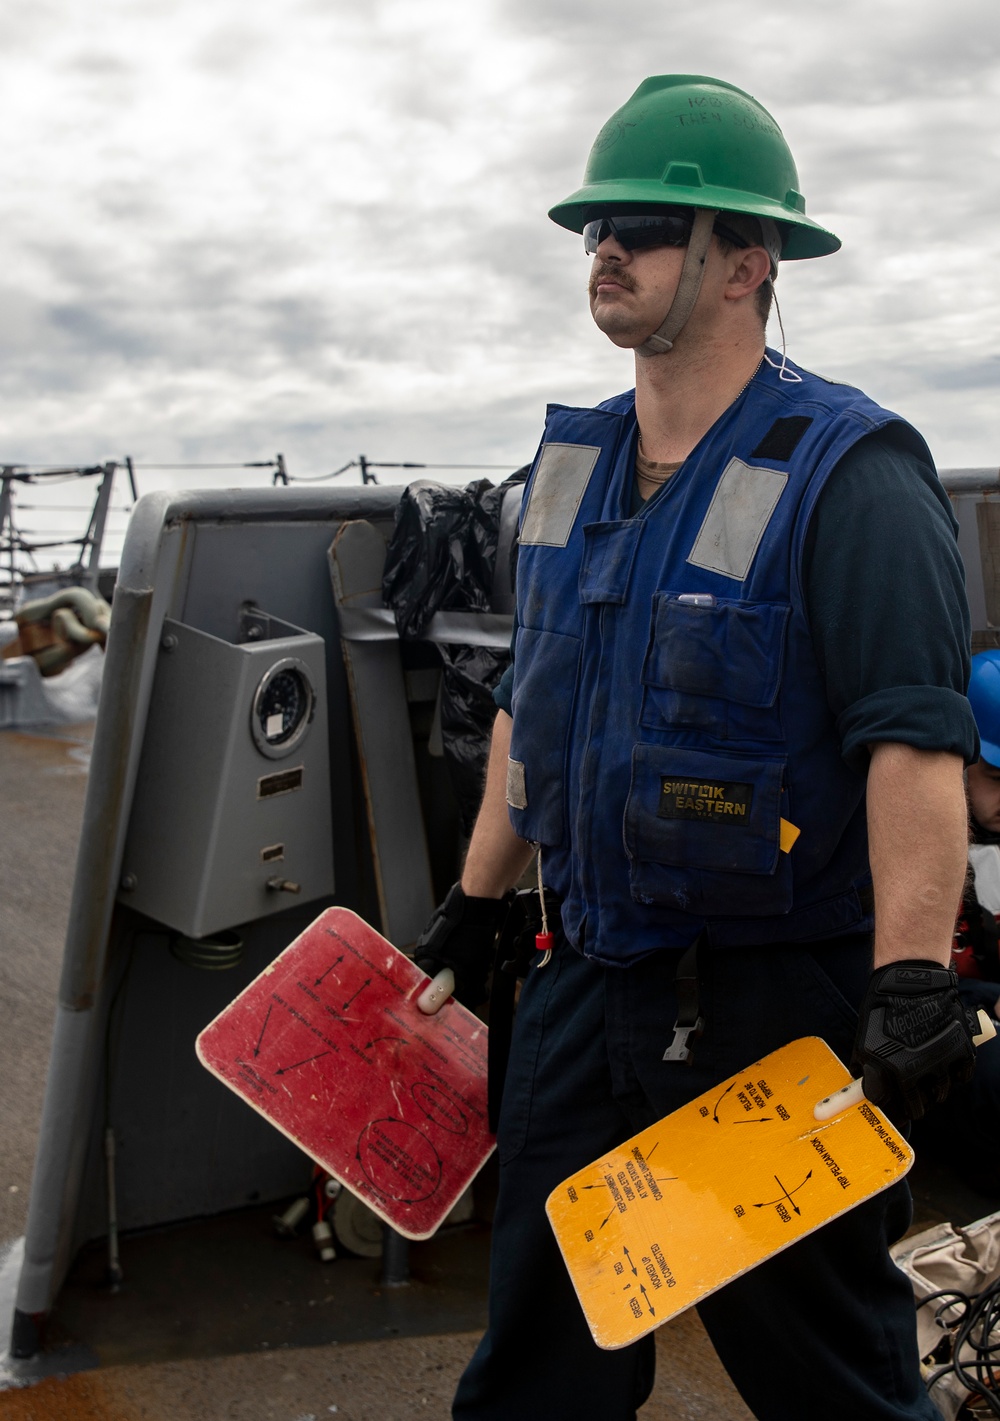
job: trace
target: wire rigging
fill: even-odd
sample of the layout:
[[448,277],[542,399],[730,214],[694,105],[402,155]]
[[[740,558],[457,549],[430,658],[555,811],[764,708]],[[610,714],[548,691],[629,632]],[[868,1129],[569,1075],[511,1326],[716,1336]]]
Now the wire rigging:
[[267,460],[265,461],[256,461],[205,463],[196,462],[188,463],[134,463],[135,468],[146,470],[178,470],[199,469],[208,470],[252,468],[278,468],[278,460]]
[[[2,496],[0,550],[8,564],[0,581],[5,588],[13,585],[18,573],[17,556],[27,557],[32,571],[39,568],[34,554],[64,548],[79,548],[76,565],[79,569],[94,540],[121,539],[121,532],[107,529],[106,520],[111,514],[130,513],[139,496],[134,471],[163,471],[273,470],[273,485],[312,484],[336,479],[352,470],[359,470],[362,484],[378,485],[377,470],[451,471],[512,473],[515,464],[370,460],[363,453],[330,472],[317,475],[290,475],[281,452],[271,459],[247,461],[136,463],[131,456],[96,464],[69,466],[64,464],[0,463],[0,492]],[[88,513],[86,505],[22,503],[13,496],[23,487],[66,483],[84,478],[99,478],[113,483],[102,483],[84,535],[71,537],[62,527],[22,529],[16,522],[15,511],[37,513]],[[114,502],[114,476],[119,469],[127,474],[133,502],[124,506]]]
[[357,459],[352,460],[329,474],[305,476],[290,475],[283,466],[275,473],[274,483],[315,483],[338,477],[352,469],[360,469],[363,484],[378,483],[377,477],[369,471],[376,469],[492,471],[512,472],[511,464],[428,463],[410,461],[400,462],[374,461],[361,454]]

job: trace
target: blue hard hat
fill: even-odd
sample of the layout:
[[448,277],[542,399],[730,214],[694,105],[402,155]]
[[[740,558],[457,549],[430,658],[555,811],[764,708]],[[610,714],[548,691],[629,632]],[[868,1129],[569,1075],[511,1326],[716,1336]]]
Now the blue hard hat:
[[980,735],[982,758],[994,766],[1000,766],[1000,650],[988,650],[975,655],[972,659],[968,696]]

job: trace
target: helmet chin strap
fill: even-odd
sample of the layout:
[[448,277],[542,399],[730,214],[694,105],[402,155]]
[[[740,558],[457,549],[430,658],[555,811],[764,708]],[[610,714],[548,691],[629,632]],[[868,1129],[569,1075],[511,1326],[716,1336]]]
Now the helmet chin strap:
[[712,237],[714,221],[718,214],[718,210],[696,209],[686,254],[674,298],[663,322],[657,331],[635,349],[637,354],[649,356],[664,353],[671,350],[678,335],[688,321],[701,289],[705,264]]

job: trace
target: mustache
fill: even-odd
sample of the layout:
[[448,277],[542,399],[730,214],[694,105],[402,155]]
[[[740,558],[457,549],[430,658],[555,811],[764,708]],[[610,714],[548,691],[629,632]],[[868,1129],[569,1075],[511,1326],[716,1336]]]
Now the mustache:
[[602,262],[596,265],[590,275],[588,289],[591,300],[596,297],[598,284],[602,279],[609,278],[628,291],[635,291],[637,283],[630,272],[614,264]]

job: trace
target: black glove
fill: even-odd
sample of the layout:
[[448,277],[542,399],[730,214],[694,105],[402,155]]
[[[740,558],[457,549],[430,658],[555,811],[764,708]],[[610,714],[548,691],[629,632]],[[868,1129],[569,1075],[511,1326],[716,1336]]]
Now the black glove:
[[863,1076],[865,1096],[895,1118],[919,1119],[934,1104],[944,1100],[951,1087],[971,1079],[975,1064],[975,1049],[972,1038],[978,1027],[959,997],[955,970],[932,961],[918,959],[894,962],[874,971],[860,1008],[860,1019],[852,1054],[852,1072]]
[[493,962],[497,935],[507,911],[509,900],[507,896],[498,899],[467,896],[456,882],[449,891],[443,903],[437,908],[417,941],[414,951],[414,962],[432,978],[446,966],[453,971],[455,979],[454,995],[463,1005],[472,1008],[484,1001],[487,995],[487,981]]

